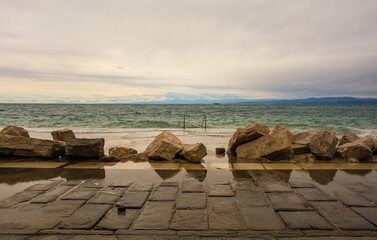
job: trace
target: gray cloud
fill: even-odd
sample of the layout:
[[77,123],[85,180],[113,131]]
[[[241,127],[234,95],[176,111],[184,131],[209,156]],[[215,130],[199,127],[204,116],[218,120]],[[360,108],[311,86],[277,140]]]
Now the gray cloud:
[[[188,93],[205,96],[222,95],[225,99],[229,94],[242,98],[290,98],[320,96],[352,96],[377,97],[377,72],[375,65],[377,61],[377,14],[377,2],[373,0],[309,0],[301,1],[285,0],[281,1],[265,0],[225,0],[177,1],[173,0],[101,1],[93,0],[41,1],[2,0],[0,6],[0,85],[8,84],[8,91],[21,94],[34,86],[42,86],[47,83],[55,84],[57,93],[70,95],[69,88],[64,88],[63,82],[74,82],[77,89],[85,90],[88,84],[114,84],[128,92],[131,86],[138,89],[138,96],[144,95],[146,99],[173,93],[178,95]],[[93,86],[93,94],[101,93],[101,89]],[[97,101],[98,99],[89,100],[91,95],[85,91],[88,101]],[[162,93],[155,93],[160,88]]]

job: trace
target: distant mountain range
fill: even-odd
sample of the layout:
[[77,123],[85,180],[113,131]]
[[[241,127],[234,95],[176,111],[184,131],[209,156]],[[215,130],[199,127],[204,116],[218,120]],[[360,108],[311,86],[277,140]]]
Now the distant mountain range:
[[294,99],[280,99],[282,100],[276,99],[271,99],[249,100],[243,101],[236,103],[231,103],[234,104],[266,104],[289,105],[336,105],[343,104],[362,105],[362,104],[366,105],[377,104],[377,98],[365,98],[343,97],[323,97],[321,98],[316,98]]

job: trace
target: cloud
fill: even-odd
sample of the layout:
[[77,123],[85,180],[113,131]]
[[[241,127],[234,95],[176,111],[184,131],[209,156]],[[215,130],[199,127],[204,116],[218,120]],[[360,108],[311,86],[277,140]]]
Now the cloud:
[[204,96],[236,96],[241,99],[264,98],[292,98],[318,96],[345,96],[377,97],[377,74],[375,66],[377,59],[377,30],[374,25],[377,20],[377,3],[373,0],[364,0],[362,4],[353,0],[306,1],[238,0],[175,1],[169,0],[112,1],[108,2],[95,0],[39,1],[3,0],[0,4],[0,81],[2,91],[35,99],[35,93],[50,96],[78,96],[83,101],[90,101],[92,94],[112,97],[129,96],[128,101],[158,99],[171,93],[179,95],[187,93]]

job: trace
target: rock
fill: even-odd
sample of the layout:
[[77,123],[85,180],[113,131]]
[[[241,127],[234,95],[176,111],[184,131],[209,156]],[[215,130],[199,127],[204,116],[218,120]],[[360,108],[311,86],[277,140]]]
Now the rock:
[[271,134],[262,136],[256,140],[239,146],[236,150],[238,159],[247,159],[251,160],[254,159],[267,158],[271,160],[291,159],[293,156],[293,152],[291,142],[292,133],[285,128],[281,125],[277,125]]
[[259,138],[260,137],[269,134],[270,131],[268,127],[260,124],[259,123],[255,123],[247,126],[244,128],[238,128],[229,141],[228,146],[227,152],[234,152],[237,148],[237,147],[241,145],[252,141]]
[[295,155],[293,158],[294,163],[295,162],[300,162],[298,163],[305,162],[314,162],[316,159],[314,155],[310,153],[306,153],[306,154]]
[[376,149],[376,139],[372,136],[367,136],[356,140],[352,142],[346,143],[337,147],[337,155],[348,160],[350,162],[357,162],[361,160],[371,160],[372,158],[373,153]]
[[137,150],[133,149],[134,148],[117,147],[111,147],[109,150],[109,155],[119,159],[126,159],[132,156],[133,155],[137,154]]
[[53,140],[62,141],[67,141],[69,139],[74,139],[76,138],[75,135],[72,130],[68,129],[64,128],[66,129],[55,130],[57,131],[52,131],[51,133]]
[[294,153],[294,155],[299,155],[306,154],[310,152],[309,147],[309,145],[307,144],[292,144],[292,148]]
[[225,153],[225,148],[216,148],[215,152],[216,150],[216,154],[221,154]]
[[21,127],[14,126],[10,125],[5,127],[0,131],[0,135],[11,135],[15,136],[24,137],[30,138],[28,131]]
[[336,146],[338,143],[338,139],[333,131],[320,131],[315,134],[311,139],[309,145],[310,152],[315,155],[316,158],[319,159],[329,160],[334,158],[335,156],[336,150]]
[[113,156],[103,156],[99,158],[99,161],[102,162],[117,162],[121,161],[117,158]]
[[104,155],[104,138],[86,139],[74,138],[76,139],[68,139],[66,142],[66,155],[69,156],[83,158],[99,158]]
[[18,136],[6,135],[0,135],[0,154],[8,155],[32,157],[54,158],[63,154],[65,145],[64,142],[49,140],[40,139],[23,137]]
[[169,160],[169,161],[173,160],[176,154],[182,150],[183,146],[182,142],[173,134],[169,132],[165,131],[162,132],[162,133],[158,135],[146,149],[145,152],[149,158],[159,160]]
[[339,142],[339,145],[342,145],[346,143],[352,142],[358,139],[359,139],[361,138],[354,133],[352,132],[345,132],[341,138]]
[[194,144],[183,144],[183,149],[180,153],[180,156],[185,159],[191,162],[197,163],[200,162],[201,159],[207,155],[207,150],[205,146],[201,143],[198,143]]

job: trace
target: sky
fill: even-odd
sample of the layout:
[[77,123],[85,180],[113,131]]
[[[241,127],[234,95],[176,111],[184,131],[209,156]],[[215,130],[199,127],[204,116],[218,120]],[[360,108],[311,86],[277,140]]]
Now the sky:
[[377,0],[178,0],[63,0],[0,0],[0,102],[26,102],[52,103],[59,102],[104,103],[237,101],[241,99],[290,99],[331,96],[377,97]]

